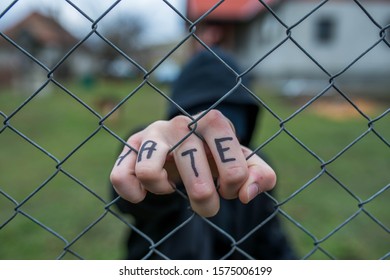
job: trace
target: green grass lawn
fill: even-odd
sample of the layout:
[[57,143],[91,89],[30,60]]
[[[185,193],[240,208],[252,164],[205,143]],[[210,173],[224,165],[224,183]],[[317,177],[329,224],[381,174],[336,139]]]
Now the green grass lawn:
[[[51,83],[24,106],[20,107],[28,96],[4,90],[0,91],[1,124],[19,108],[9,121],[13,129],[7,128],[0,131],[0,259],[52,259],[60,256],[64,247],[70,245],[70,252],[61,258],[72,259],[82,256],[87,259],[118,259],[124,255],[123,242],[128,229],[125,223],[105,211],[105,207],[111,200],[108,179],[113,164],[119,152],[120,141],[113,136],[112,132],[124,139],[132,129],[163,117],[166,104],[166,99],[148,85],[135,82],[100,82],[90,89],[77,84],[66,85],[69,92],[76,95],[78,100]],[[390,226],[389,206],[390,192],[383,189],[390,183],[390,148],[372,132],[368,132],[362,139],[336,158],[337,154],[368,130],[368,121],[358,115],[336,120],[318,115],[310,106],[295,117],[285,123],[281,132],[280,121],[267,111],[263,112],[253,144],[266,154],[278,174],[277,199],[281,203],[280,210],[281,219],[289,233],[299,258],[326,259],[328,254],[341,259],[379,259],[390,252],[390,238],[388,230]],[[269,92],[259,90],[259,95],[279,118],[285,120],[304,103],[276,96]],[[389,114],[373,124],[376,132],[390,141]],[[116,112],[105,117],[108,111],[104,104],[111,102],[118,103],[126,97],[130,97]],[[369,112],[369,117],[374,119],[387,109],[386,103]],[[35,147],[22,137],[33,140]],[[293,137],[305,144],[304,148]],[[32,221],[29,217],[34,217],[38,223]],[[16,214],[14,210],[21,203]],[[271,142],[267,140],[277,135]],[[43,228],[38,224],[44,224],[47,228]],[[140,85],[140,91],[134,91]]]

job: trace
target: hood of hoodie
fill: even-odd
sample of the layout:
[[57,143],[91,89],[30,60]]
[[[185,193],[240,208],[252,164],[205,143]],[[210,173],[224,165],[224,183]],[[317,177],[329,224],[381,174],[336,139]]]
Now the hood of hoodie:
[[171,98],[178,106],[174,104],[170,102],[168,108],[168,118],[171,118],[182,113],[178,105],[189,114],[193,115],[209,108],[218,103],[218,105],[214,108],[219,110],[232,121],[236,129],[237,134],[242,144],[248,145],[254,130],[259,109],[259,104],[245,87],[250,88],[250,79],[247,74],[239,79],[239,68],[233,57],[219,49],[213,49],[217,56],[207,50],[197,53],[184,67],[181,73],[176,81],[173,85]]

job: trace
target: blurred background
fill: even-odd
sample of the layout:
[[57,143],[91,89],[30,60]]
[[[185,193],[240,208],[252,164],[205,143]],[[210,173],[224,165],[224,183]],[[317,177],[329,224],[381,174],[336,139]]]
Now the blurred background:
[[[122,143],[132,129],[164,117],[171,85],[190,54],[191,22],[185,17],[187,5],[185,0],[101,1],[4,0],[0,4],[0,259],[120,259],[124,253],[122,246],[132,218],[119,214],[111,204],[109,175]],[[254,91],[264,108],[256,135],[252,145],[268,155],[278,175],[277,196],[281,216],[299,258],[320,259],[390,259],[389,213],[390,185],[390,94],[390,1],[271,1],[247,1],[237,9],[225,8],[227,3],[214,0],[195,7],[201,16],[221,2],[209,15],[227,22],[239,22],[233,45],[233,51],[255,83]]]

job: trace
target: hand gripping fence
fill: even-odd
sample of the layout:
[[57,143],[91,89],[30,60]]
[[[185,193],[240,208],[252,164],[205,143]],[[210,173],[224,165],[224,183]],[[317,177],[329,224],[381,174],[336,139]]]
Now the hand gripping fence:
[[[188,224],[198,214],[194,213],[189,218],[160,240],[154,240],[138,228],[130,218],[117,210],[115,204],[118,199],[112,200],[108,193],[108,175],[112,167],[109,163],[103,166],[107,175],[106,182],[82,176],[71,167],[79,156],[103,134],[116,146],[127,145],[125,136],[118,132],[116,124],[111,121],[119,111],[123,111],[148,89],[152,92],[155,99],[173,103],[184,115],[191,116],[171,99],[168,90],[153,80],[153,74],[186,45],[189,40],[196,39],[237,77],[237,85],[190,124],[188,137],[194,132],[198,121],[230,95],[235,88],[242,86],[242,77],[253,72],[286,45],[299,51],[325,78],[325,86],[316,91],[287,114],[277,109],[273,103],[256,90],[246,89],[275,126],[265,139],[255,141],[254,153],[266,151],[276,166],[279,159],[269,153],[272,147],[288,141],[295,149],[294,154],[317,168],[314,174],[306,170],[292,173],[285,169],[279,170],[278,177],[288,176],[296,177],[292,186],[288,186],[288,181],[282,181],[276,188],[281,195],[263,194],[274,202],[274,212],[240,239],[233,238],[231,234],[204,217],[203,221],[230,241],[231,249],[223,258],[228,258],[235,250],[245,258],[253,258],[239,246],[277,215],[289,233],[298,258],[305,259],[319,259],[359,258],[390,259],[389,172],[390,163],[389,150],[389,109],[385,104],[375,116],[370,116],[350,92],[337,83],[338,79],[352,72],[354,67],[378,48],[385,48],[390,52],[389,24],[383,25],[367,7],[368,1],[348,1],[365,16],[366,24],[376,27],[376,40],[368,42],[367,47],[336,73],[332,73],[294,34],[311,17],[326,6],[337,1],[314,1],[311,10],[293,23],[288,23],[268,1],[258,1],[266,13],[285,33],[283,38],[254,60],[240,73],[236,72],[195,34],[197,25],[210,13],[225,2],[219,1],[205,14],[194,22],[190,21],[183,12],[166,0],[161,1],[175,16],[188,25],[187,32],[151,67],[144,65],[142,61],[123,50],[99,29],[107,17],[121,5],[121,0],[113,2],[98,17],[93,18],[74,1],[63,0],[80,17],[90,23],[90,30],[51,66],[11,35],[0,29],[1,48],[12,49],[21,60],[26,60],[47,77],[38,86],[32,85],[26,90],[28,97],[22,102],[18,94],[15,102],[8,104],[7,90],[2,85],[0,95],[0,152],[0,259],[46,258],[69,259],[120,258],[121,254],[98,251],[119,251],[124,237],[116,233],[130,231],[141,236],[148,245],[149,252],[145,259],[154,253],[167,260],[171,257],[159,251],[159,246]],[[70,87],[57,74],[93,36],[143,76],[137,85],[126,89],[128,93],[119,100],[107,111],[102,113],[75,87]],[[59,95],[68,97],[87,119],[92,119],[94,130],[81,133],[82,139],[63,156],[52,152],[53,146],[59,148],[63,146],[62,140],[46,145],[37,140],[34,128],[42,119],[29,119],[29,130],[20,125],[19,119],[28,120],[29,106],[38,101],[45,101],[43,96],[49,87],[55,88]],[[356,134],[340,134],[338,139],[328,139],[324,133],[323,146],[343,142],[339,149],[325,158],[303,133],[324,131],[321,122],[310,122],[311,127],[295,126],[296,122],[309,117],[306,113],[328,97],[331,91],[365,127]],[[343,160],[346,155],[356,155],[356,161],[372,170],[371,162],[362,157],[359,150],[367,140],[380,151],[379,159],[375,162],[382,171],[365,177],[375,176],[379,185],[365,185],[366,191],[363,196],[343,175]],[[45,177],[41,179],[26,179],[17,182],[4,179],[9,172],[19,172],[19,177],[34,175],[34,164],[30,163],[37,156],[45,159]],[[89,208],[70,202],[72,198],[66,198],[67,203],[61,202],[65,193],[57,183],[60,178],[72,183],[74,199],[81,196],[94,201]],[[317,183],[324,179],[335,189],[336,197],[328,198],[309,194],[316,191]],[[0,10],[0,27],[7,15],[28,2],[15,0]],[[24,147],[20,154],[7,152],[16,142]],[[119,150],[102,147],[113,160]],[[51,203],[38,202],[47,192]],[[59,128],[66,121],[53,116]],[[61,218],[73,209],[78,209],[71,217]],[[24,165],[28,160],[31,170],[26,172]],[[316,221],[310,224],[304,214],[308,215]],[[291,98],[281,94],[280,98],[288,102]],[[182,199],[187,199],[186,193],[180,193]],[[175,150],[185,139],[170,149]],[[37,252],[28,252],[31,246]],[[18,71],[25,71],[19,65]],[[329,51],[329,61],[333,57]],[[331,221],[329,216],[337,217]],[[29,153],[35,154],[30,159]],[[114,241],[115,245],[106,244]],[[123,121],[127,124],[133,120]]]

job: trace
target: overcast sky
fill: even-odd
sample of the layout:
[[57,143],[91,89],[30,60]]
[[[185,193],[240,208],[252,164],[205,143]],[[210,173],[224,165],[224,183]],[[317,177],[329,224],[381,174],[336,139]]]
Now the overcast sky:
[[[144,39],[147,42],[161,42],[173,40],[183,31],[183,20],[162,0],[121,0],[114,8],[101,22],[102,26],[118,16],[118,14],[127,14],[139,17],[144,23],[145,30]],[[21,19],[33,10],[49,12],[56,15],[63,26],[72,33],[77,36],[82,36],[91,30],[91,22],[78,12],[77,10],[64,0],[18,0],[0,19],[0,31],[2,31]],[[94,21],[98,18],[117,1],[113,0],[72,0],[72,2]],[[167,0],[170,4],[183,13],[185,9],[185,0]],[[15,1],[12,0],[0,0],[0,15]]]

